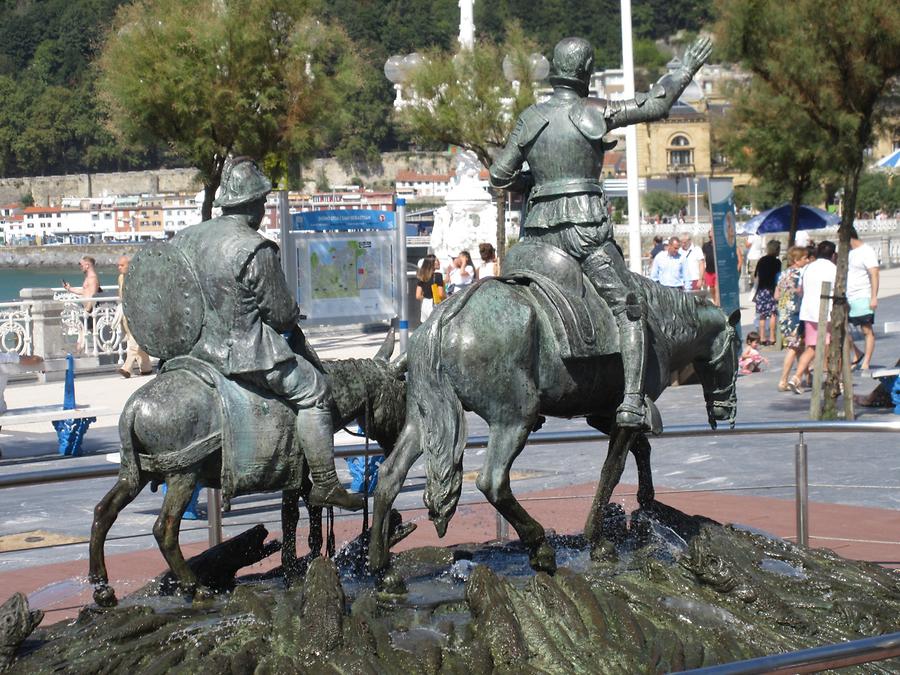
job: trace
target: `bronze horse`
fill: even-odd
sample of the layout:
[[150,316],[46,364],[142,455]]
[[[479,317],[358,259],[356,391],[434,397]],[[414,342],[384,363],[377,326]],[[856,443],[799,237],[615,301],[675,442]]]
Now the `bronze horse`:
[[[646,436],[614,428],[614,418],[624,388],[621,359],[617,353],[574,361],[561,359],[558,342],[528,286],[496,280],[485,280],[443,302],[410,339],[408,355],[406,424],[392,454],[381,468],[375,499],[368,565],[375,572],[388,566],[390,539],[398,540],[389,518],[390,509],[414,461],[425,452],[427,481],[424,499],[439,535],[443,536],[458,503],[462,482],[462,459],[467,437],[464,410],[476,412],[489,425],[489,443],[476,486],[515,529],[529,551],[532,568],[554,572],[555,553],[545,540],[544,528],[527,513],[510,490],[509,470],[541,416],[585,417],[588,424],[611,435],[610,446],[584,535],[593,541],[599,536],[599,514],[620,478],[629,449],[635,455],[639,470],[641,503],[654,499]],[[632,281],[645,309],[649,339],[645,393],[654,401],[670,382],[670,372],[692,363],[702,383],[710,425],[725,419],[733,425],[736,406],[735,385],[740,344],[735,328],[739,321],[739,311],[728,317],[709,301],[662,287],[636,274]],[[415,526],[405,525],[402,535],[408,534]]]
[[[105,538],[121,510],[137,497],[147,483],[166,483],[168,489],[153,531],[163,556],[183,590],[201,597],[209,592],[198,586],[196,577],[183,558],[178,542],[181,519],[198,482],[214,489],[222,485],[222,443],[229,424],[241,426],[244,420],[226,419],[218,393],[186,369],[165,370],[130,396],[119,421],[122,463],[117,483],[95,507],[90,542],[90,581],[95,585],[94,598],[101,607],[116,604],[115,592],[109,585],[104,553]],[[365,416],[366,432],[387,451],[391,450],[403,424],[406,390],[399,371],[403,369],[386,361],[394,346],[391,332],[374,360],[354,359],[323,362],[334,396],[333,416],[335,432],[353,420]],[[265,474],[269,483],[257,491],[282,491],[283,565],[288,581],[297,570],[296,529],[299,518],[298,499],[307,496],[311,487],[306,462],[301,489],[285,489],[284,472],[277,472],[278,459],[293,456],[293,410],[276,398],[264,394],[256,396],[267,411],[266,428],[274,431],[263,440],[271,441]],[[310,513],[310,551],[322,552],[321,509],[307,507]]]

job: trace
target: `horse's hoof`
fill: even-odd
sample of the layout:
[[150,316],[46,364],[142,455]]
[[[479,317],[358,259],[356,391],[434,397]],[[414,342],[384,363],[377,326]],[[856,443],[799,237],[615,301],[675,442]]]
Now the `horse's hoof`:
[[595,562],[613,562],[617,560],[618,556],[613,542],[603,539],[592,544],[590,556],[591,560]]
[[533,570],[550,574],[555,574],[557,569],[555,557],[555,549],[545,542],[540,545],[530,557],[530,564]]
[[117,600],[114,589],[108,585],[103,585],[95,588],[93,595],[93,599],[99,607],[108,608],[116,607],[118,601]]
[[407,594],[408,590],[402,576],[394,570],[388,570],[380,579],[378,583],[378,590],[380,595],[395,596],[402,596]]
[[392,547],[410,535],[414,531],[417,529],[417,524],[409,522],[411,523],[405,523],[398,526],[391,532],[389,540],[389,547]]
[[207,587],[198,584],[193,591],[193,602],[194,604],[210,602],[216,598],[216,593]]

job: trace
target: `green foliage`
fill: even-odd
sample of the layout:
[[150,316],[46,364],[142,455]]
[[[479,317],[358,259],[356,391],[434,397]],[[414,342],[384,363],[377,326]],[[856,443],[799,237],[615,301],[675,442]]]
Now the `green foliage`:
[[633,44],[633,55],[635,66],[645,68],[658,70],[663,68],[669,60],[668,56],[661,52],[654,41],[647,39],[636,39]]
[[[97,70],[92,66],[117,9],[129,3],[124,0],[10,0],[0,3],[0,176],[87,171],[105,171],[191,164],[190,155],[151,135],[136,137],[109,133],[105,109],[97,106]],[[393,91],[380,70],[388,55],[428,49],[457,50],[458,0],[330,0],[326,4],[309,0],[274,0],[267,4],[291,15],[299,8],[323,18],[326,24],[341,23],[354,43],[353,51],[360,68],[353,93],[327,99],[339,123],[316,130],[297,152],[289,148],[276,161],[269,157],[265,164],[280,167],[295,181],[297,158],[313,153],[334,153],[344,166],[363,175],[377,167],[378,153],[406,142],[402,131],[394,127],[390,119]],[[548,0],[539,4],[526,0],[500,0],[475,3],[477,38],[498,44],[507,41],[509,26],[518,21],[539,52],[549,57],[557,40],[570,34],[587,37],[595,46],[598,68],[618,67],[621,59],[618,3],[601,0]],[[645,42],[667,37],[681,29],[696,30],[711,19],[710,0],[646,0],[633,7],[638,65],[649,67],[659,59]],[[184,34],[200,35],[209,31],[199,22],[207,16],[209,7],[246,7],[250,29],[259,1],[215,0],[189,0],[183,10],[175,6],[173,15],[184,19]],[[157,44],[158,57],[168,56],[171,43]],[[352,132],[337,133],[347,119],[353,120]],[[237,25],[230,37],[243,38],[244,25]],[[339,38],[335,47],[343,49],[347,40]],[[189,8],[204,5],[207,9],[190,13]],[[196,64],[201,70],[210,64],[202,59]],[[179,4],[161,0],[161,8]],[[157,4],[139,0],[138,6]],[[312,93],[301,87],[299,95]],[[187,92],[189,102],[198,98]]]
[[680,210],[687,205],[687,198],[683,195],[679,195],[665,191],[649,191],[644,194],[642,200],[642,206],[644,213],[650,216],[670,216],[679,213]]
[[315,186],[317,191],[322,192],[327,192],[331,190],[331,187],[325,171],[323,167],[320,167],[316,173]]
[[312,13],[312,3],[277,0],[216,0],[143,0],[121,8],[99,61],[103,100],[110,115],[111,126],[122,138],[147,143],[162,139],[177,153],[199,169],[205,185],[204,217],[210,216],[212,198],[220,180],[223,161],[230,154],[244,154],[265,160],[267,167],[279,166],[269,156],[300,158],[310,156],[329,143],[333,144],[351,121],[342,103],[359,85],[359,63],[351,43],[342,30],[318,20]]
[[44,2],[4,3],[0,8],[0,175],[11,176],[66,173],[75,171],[112,170],[135,168],[146,162],[159,163],[159,147],[154,147],[148,152],[138,153],[128,146],[119,145],[103,126],[103,120],[95,105],[95,75],[89,66],[103,30],[119,1],[108,0],[48,0]]
[[761,210],[789,202],[797,206],[808,201],[818,203],[822,201],[821,183],[837,160],[829,137],[802,108],[798,107],[790,98],[774,90],[758,77],[748,85],[737,88],[731,93],[734,105],[729,115],[717,123],[715,137],[732,166],[752,174],[759,182],[748,195],[757,209]]
[[879,172],[864,173],[860,178],[857,200],[857,212],[873,214],[880,210],[890,214],[900,211],[900,178]]
[[21,205],[26,208],[33,206],[35,202],[33,194],[29,192],[30,193],[25,193],[21,195],[20,200]]
[[501,45],[482,40],[472,49],[453,54],[433,50],[426,55],[426,62],[413,73],[410,85],[415,94],[411,103],[400,112],[401,123],[416,141],[439,146],[455,145],[474,152],[484,167],[490,167],[492,151],[503,146],[519,113],[535,101],[531,82],[522,81],[516,89],[505,79],[502,69],[503,58],[508,55],[520,71],[527,73],[529,56],[537,48],[517,29],[509,30],[507,42]]

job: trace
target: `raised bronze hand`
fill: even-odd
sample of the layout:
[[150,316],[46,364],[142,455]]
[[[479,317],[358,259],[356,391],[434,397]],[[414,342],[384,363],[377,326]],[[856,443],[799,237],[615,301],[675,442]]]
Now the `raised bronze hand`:
[[682,61],[684,69],[694,75],[711,55],[712,45],[710,38],[706,37],[699,37],[687,50]]

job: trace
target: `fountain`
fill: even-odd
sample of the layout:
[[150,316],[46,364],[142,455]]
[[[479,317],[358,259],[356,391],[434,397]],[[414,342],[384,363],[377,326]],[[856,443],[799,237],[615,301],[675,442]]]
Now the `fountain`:
[[[479,178],[481,166],[474,154],[468,151],[458,151],[455,174],[446,197],[446,205],[437,209],[434,215],[434,225],[429,244],[431,249],[442,263],[446,264],[462,250],[467,250],[477,258],[478,244],[487,242],[497,247],[497,212],[491,196]],[[518,230],[508,228],[507,238],[518,236]]]
[[[846,561],[828,551],[803,549],[778,538],[682,514],[661,505],[631,513],[629,528],[620,506],[611,508],[606,521],[607,535],[616,541],[616,555],[592,560],[588,543],[580,536],[552,536],[562,566],[555,575],[530,572],[527,552],[519,543],[414,549],[395,555],[393,566],[408,586],[405,595],[385,593],[364,570],[365,538],[349,543],[333,560],[315,558],[301,583],[288,589],[278,575],[243,577],[232,592],[191,604],[181,596],[134,594],[112,610],[86,606],[75,621],[37,628],[19,649],[9,673],[162,672],[176,667],[186,672],[363,672],[394,673],[586,672],[595,673],[668,672],[900,630],[900,582],[895,574],[876,565]],[[889,662],[866,664],[865,673],[895,673]],[[19,602],[19,616],[30,616]]]

